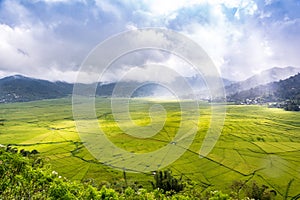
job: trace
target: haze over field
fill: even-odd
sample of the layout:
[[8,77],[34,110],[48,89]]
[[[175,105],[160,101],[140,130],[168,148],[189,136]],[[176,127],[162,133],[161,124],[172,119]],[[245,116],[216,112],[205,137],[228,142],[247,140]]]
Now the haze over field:
[[[182,0],[162,1],[135,0],[125,1],[91,0],[37,0],[31,1],[1,0],[0,5],[0,77],[17,74],[49,80],[58,80],[70,82],[74,82],[80,65],[92,48],[109,37],[122,31],[148,27],[161,27],[177,31],[197,42],[210,56],[223,77],[234,81],[243,80],[261,71],[274,67],[300,66],[300,61],[298,56],[300,39],[300,22],[299,18],[300,2],[296,0],[281,1],[277,0],[267,0],[263,1],[253,0],[220,0],[214,1],[196,0],[180,1]],[[185,76],[192,76],[193,72],[187,64],[178,61],[177,57],[159,52],[153,52],[143,55],[137,55],[134,60],[123,60],[117,71],[105,77],[106,81],[113,81],[127,70],[129,66],[137,67],[150,61],[165,65],[178,71]],[[152,68],[147,68],[130,77],[133,81],[141,79],[140,73],[151,74]]]

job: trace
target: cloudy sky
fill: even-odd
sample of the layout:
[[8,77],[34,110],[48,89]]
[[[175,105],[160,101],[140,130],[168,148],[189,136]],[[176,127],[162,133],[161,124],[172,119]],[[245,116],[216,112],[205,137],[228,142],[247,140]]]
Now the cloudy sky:
[[[275,66],[282,67],[291,66],[300,67],[300,0],[216,0],[212,1],[206,0],[121,0],[0,0],[0,77],[14,74],[18,74],[51,80],[62,80],[72,82],[76,79],[76,75],[80,65],[91,50],[102,41],[115,34],[131,29],[149,27],[164,27],[181,33],[198,43],[208,54],[222,75],[227,78],[235,80],[242,80],[253,74]],[[169,59],[165,63],[173,63]],[[183,70],[186,65],[182,65]]]

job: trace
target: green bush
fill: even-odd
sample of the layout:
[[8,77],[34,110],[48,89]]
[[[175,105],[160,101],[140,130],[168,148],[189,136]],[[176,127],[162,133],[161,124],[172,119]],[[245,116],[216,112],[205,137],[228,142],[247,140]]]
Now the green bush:
[[36,153],[28,153],[24,150],[19,153],[17,149],[10,146],[6,148],[0,147],[0,199],[21,199],[42,200],[46,199],[53,200],[115,200],[165,200],[188,200],[192,199],[213,200],[222,200],[239,199],[238,194],[242,189],[248,197],[255,199],[270,200],[275,196],[276,192],[263,185],[259,186],[254,181],[251,185],[246,185],[241,182],[237,182],[232,189],[235,196],[222,193],[221,191],[209,191],[204,195],[202,191],[199,191],[199,185],[195,182],[185,182],[172,176],[171,171],[157,172],[154,178],[153,187],[154,191],[148,191],[142,188],[134,188],[128,187],[121,191],[117,191],[104,185],[99,189],[91,184],[94,182],[88,181],[84,183],[72,181],[60,176],[57,172],[50,170],[50,167],[44,166],[42,161]]
[[183,190],[184,186],[184,185],[181,179],[176,179],[178,178],[173,177],[172,173],[170,170],[167,170],[163,171],[158,171],[154,172],[154,182],[151,182],[153,189],[161,189],[165,192],[178,192]]

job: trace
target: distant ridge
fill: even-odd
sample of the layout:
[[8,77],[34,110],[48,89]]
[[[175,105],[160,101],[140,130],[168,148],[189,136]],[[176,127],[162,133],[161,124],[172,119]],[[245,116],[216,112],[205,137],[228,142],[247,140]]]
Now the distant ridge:
[[235,93],[254,88],[257,86],[266,84],[286,79],[300,72],[300,68],[293,67],[289,66],[289,67],[282,68],[276,67],[263,71],[259,74],[257,74],[243,81],[237,82],[225,87],[225,88],[227,95],[231,95]]
[[[0,79],[0,103],[23,102],[46,99],[63,98],[71,95],[73,90],[73,84],[59,81],[55,82],[33,78],[28,77],[21,75],[13,75]],[[162,96],[170,94],[168,90],[157,84],[149,82],[144,82],[140,88],[141,83],[134,81],[129,81],[127,82],[119,82],[117,86],[122,88],[119,97],[125,97],[129,94],[132,89],[137,88],[132,95],[132,97],[145,97]],[[112,96],[115,87],[117,83],[113,82],[114,83],[97,83],[98,85],[96,92],[96,96],[108,97]],[[187,82],[195,89],[200,89],[205,87],[205,83],[202,77],[195,76],[193,77],[186,77]],[[224,84],[227,85],[231,84],[233,82],[226,79],[223,79]],[[92,86],[88,84],[83,84],[85,88],[89,88]],[[215,77],[208,77],[214,81]],[[180,84],[175,81],[173,84]]]
[[300,73],[287,79],[262,85],[246,90],[228,96],[228,101],[231,101],[243,103],[257,103],[276,102],[280,102],[285,105],[290,105],[290,104],[294,105],[297,109],[292,110],[300,110]]
[[[13,75],[0,79],[0,103],[23,102],[46,99],[63,98],[71,95],[73,90],[73,84],[59,81],[54,82],[28,77],[21,75]],[[224,84],[227,94],[228,100],[236,101],[240,101],[246,98],[255,96],[254,98],[262,95],[263,92],[266,97],[266,91],[273,95],[274,92],[272,84],[267,86],[260,86],[262,85],[288,78],[300,72],[300,68],[291,67],[281,68],[276,67],[262,72],[262,73],[253,76],[244,81],[235,83],[226,79],[223,79]],[[156,84],[145,82],[144,87],[137,87],[142,84],[134,81],[130,81],[126,82],[121,82],[117,85],[122,88],[121,91],[120,97],[124,97],[134,88],[138,88],[132,95],[132,97],[149,97],[157,95],[157,94],[162,96],[169,91]],[[98,85],[96,92],[96,96],[101,96],[108,97],[112,96],[113,91],[117,83],[97,83]],[[205,87],[205,82],[201,77],[195,76],[193,77],[186,77],[186,79],[190,85],[201,98],[201,88]],[[251,94],[255,91],[258,95],[249,95],[249,91],[252,87]],[[92,85],[84,84],[87,89]],[[206,77],[212,80],[216,79],[213,77]],[[175,79],[174,85],[179,84]],[[293,87],[300,88],[299,84]]]
[[20,75],[14,75],[0,79],[0,103],[17,102],[22,102],[38,100],[47,99],[60,98],[65,97],[71,94],[72,92],[73,85],[68,83],[62,82],[52,82],[45,80],[38,79],[27,77]]

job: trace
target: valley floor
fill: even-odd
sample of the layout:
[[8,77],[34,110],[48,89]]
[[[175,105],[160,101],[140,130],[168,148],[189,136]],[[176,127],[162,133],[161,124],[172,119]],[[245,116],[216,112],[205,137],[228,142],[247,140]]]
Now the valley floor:
[[[199,129],[191,145],[180,158],[166,168],[172,169],[173,174],[198,182],[203,188],[221,188],[225,192],[235,179],[247,182],[255,180],[258,184],[265,184],[277,191],[279,196],[284,196],[288,183],[292,181],[289,190],[289,197],[299,194],[300,182],[300,112],[289,112],[274,108],[268,108],[263,106],[227,105],[225,122],[221,136],[211,152],[205,157],[201,158],[198,153],[211,121],[211,109],[209,104],[200,103],[199,110]],[[74,180],[83,180],[91,178],[99,182],[108,181],[113,182],[124,181],[124,175],[122,171],[111,168],[96,160],[85,147],[80,139],[73,119],[71,99],[48,100],[24,103],[0,104],[0,144],[11,144],[28,150],[37,149],[51,164],[53,169],[61,175]],[[174,137],[180,125],[180,110],[177,102],[158,102],[167,110],[167,119],[162,130],[157,134],[147,139],[135,138],[124,133],[112,115],[109,99],[98,98],[96,102],[96,111],[97,119],[107,138],[117,146],[130,152],[143,153],[155,151],[170,143]],[[132,120],[137,124],[143,126],[152,122],[147,110],[156,102],[144,100],[137,100],[132,102]],[[149,180],[153,180],[152,173],[132,173],[128,171],[125,176],[128,182],[138,182],[146,187],[150,187]]]

